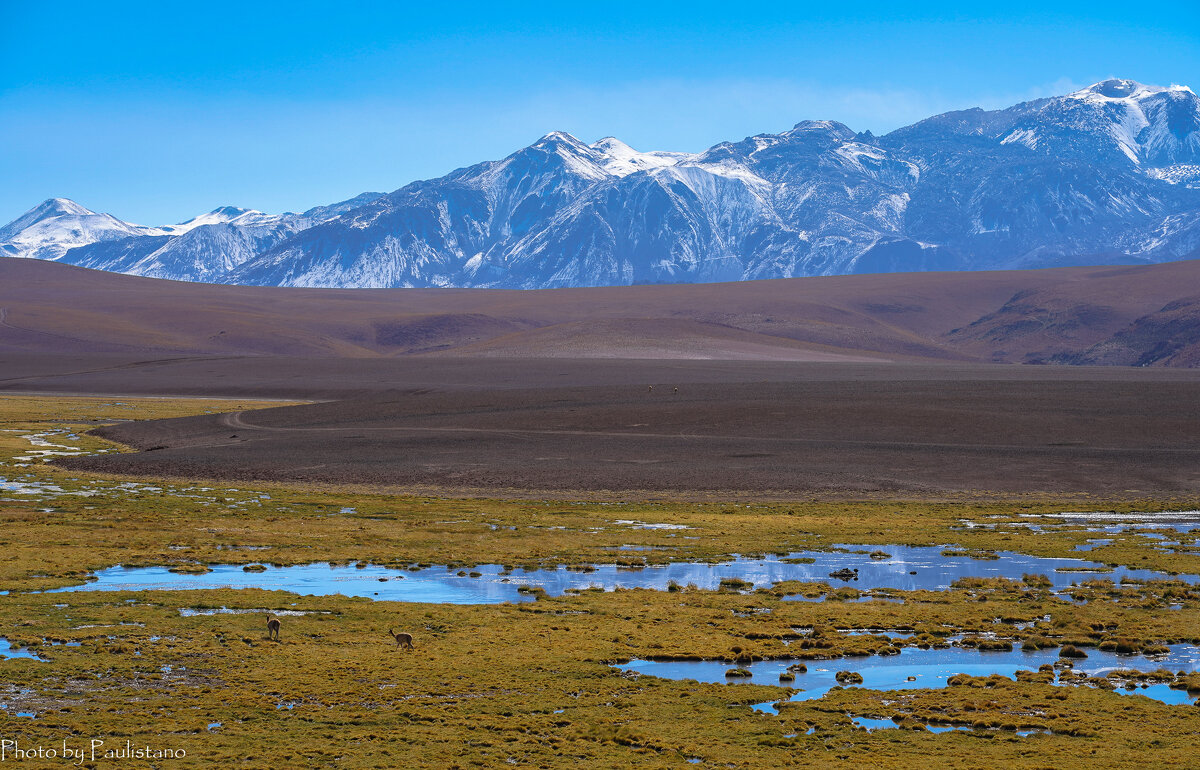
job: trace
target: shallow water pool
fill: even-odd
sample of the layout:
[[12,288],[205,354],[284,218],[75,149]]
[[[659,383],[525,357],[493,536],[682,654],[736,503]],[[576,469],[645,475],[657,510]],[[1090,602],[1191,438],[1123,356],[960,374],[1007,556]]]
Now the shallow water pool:
[[[800,701],[820,698],[838,684],[835,678],[838,671],[851,671],[863,675],[862,687],[880,690],[895,690],[945,687],[947,679],[959,673],[983,678],[996,673],[1011,678],[1019,670],[1037,670],[1040,665],[1059,662],[1058,649],[1031,651],[981,651],[973,648],[953,647],[941,649],[904,647],[899,655],[859,657],[803,661],[808,669],[806,673],[795,672],[795,680],[785,686],[803,689],[789,700]],[[1088,658],[1071,661],[1075,671],[1101,677],[1118,669],[1152,671],[1162,668],[1175,672],[1200,670],[1200,649],[1191,645],[1173,645],[1168,654],[1160,656],[1123,655],[1088,648]],[[635,661],[617,667],[623,670],[670,679],[717,683],[731,681],[724,675],[733,665],[720,661]],[[795,660],[772,660],[743,665],[753,676],[737,678],[735,682],[778,685],[780,676]],[[1185,704],[1194,700],[1181,690],[1171,690],[1167,684],[1154,684],[1132,691],[1166,703]],[[775,702],[755,705],[756,710],[777,713]]]
[[37,660],[44,660],[40,657],[27,649],[14,649],[7,638],[0,637],[0,658],[5,659],[21,658]]
[[[212,571],[202,575],[170,573],[166,567],[111,568],[97,572],[93,582],[56,591],[213,589],[220,588],[255,588],[290,591],[302,595],[342,595],[394,601],[469,604],[528,600],[517,588],[523,585],[541,588],[551,595],[595,587],[611,590],[615,587],[666,590],[671,583],[715,590],[725,578],[748,581],[761,588],[784,581],[823,582],[835,587],[846,585],[862,590],[885,588],[901,590],[947,590],[954,581],[966,577],[1002,577],[1018,580],[1026,573],[1046,575],[1057,590],[1088,579],[1166,579],[1172,576],[1148,570],[1114,569],[1079,559],[1039,557],[1000,551],[993,560],[943,555],[944,547],[888,546],[839,546],[840,550],[827,552],[811,551],[759,559],[739,558],[717,564],[682,562],[636,568],[613,565],[595,565],[584,571],[566,568],[505,571],[501,565],[481,565],[465,571],[479,573],[476,578],[439,565],[420,570],[404,570],[371,565],[330,565],[326,563],[267,568],[260,572],[243,572],[241,565],[212,565]],[[857,576],[849,581],[832,578],[829,573],[845,569],[858,569]],[[1199,575],[1182,575],[1174,578],[1198,584]],[[870,551],[886,550],[890,558],[870,558]],[[813,563],[795,563],[790,559],[811,559]]]

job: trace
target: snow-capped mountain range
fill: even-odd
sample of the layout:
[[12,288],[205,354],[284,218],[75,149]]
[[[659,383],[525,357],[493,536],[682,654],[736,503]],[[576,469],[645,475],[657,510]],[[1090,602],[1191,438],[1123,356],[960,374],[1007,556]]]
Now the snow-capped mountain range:
[[557,131],[501,160],[485,162],[384,194],[372,193],[298,214],[273,215],[226,206],[178,225],[143,228],[61,199],[48,200],[0,230],[0,254],[53,260],[136,275],[218,283],[323,287],[446,286],[528,288],[733,280],[873,272],[1040,267],[1073,264],[1152,263],[1200,256],[1200,99],[1186,86],[1157,87],[1111,79],[1063,96],[1040,99],[993,112],[976,109],[942,114],[877,138],[831,121],[804,121],[788,131],[719,144],[701,153],[639,152],[611,136],[591,144]]

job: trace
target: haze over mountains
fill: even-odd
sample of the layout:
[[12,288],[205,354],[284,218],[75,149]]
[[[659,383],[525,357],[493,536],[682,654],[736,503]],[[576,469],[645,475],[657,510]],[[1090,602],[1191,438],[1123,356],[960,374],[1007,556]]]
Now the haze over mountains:
[[0,253],[151,277],[260,286],[533,288],[728,281],[841,274],[1156,263],[1200,256],[1200,99],[1186,86],[1162,88],[1113,79],[1064,96],[1036,100],[993,112],[976,109],[942,114],[878,138],[830,121],[805,121],[788,131],[719,144],[701,153],[638,152],[612,137],[588,144],[558,131],[500,161],[488,161],[384,194],[372,193],[298,214],[272,215],[226,206],[179,225],[146,228],[90,211],[67,199],[50,199],[0,230]]

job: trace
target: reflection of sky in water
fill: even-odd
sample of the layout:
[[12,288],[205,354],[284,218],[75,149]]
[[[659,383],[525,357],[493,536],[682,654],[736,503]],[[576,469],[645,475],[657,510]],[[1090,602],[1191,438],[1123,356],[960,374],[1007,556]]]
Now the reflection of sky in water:
[[[264,572],[245,573],[239,565],[214,565],[212,572],[202,575],[175,574],[162,567],[132,568],[115,567],[96,573],[97,580],[84,585],[55,590],[169,590],[255,587],[270,590],[285,590],[304,595],[347,595],[394,601],[459,603],[494,603],[527,599],[516,591],[519,585],[539,586],[552,595],[560,595],[569,589],[637,587],[665,590],[670,582],[716,590],[722,579],[735,578],[753,582],[758,588],[789,580],[851,586],[858,589],[943,590],[962,577],[1003,577],[1019,580],[1025,573],[1046,575],[1058,589],[1092,578],[1119,580],[1123,577],[1150,579],[1169,577],[1161,573],[1117,567],[1111,572],[1054,572],[1058,567],[1101,567],[1095,563],[1076,559],[1039,557],[1003,552],[994,560],[980,560],[959,556],[942,556],[943,547],[888,546],[848,546],[855,550],[884,550],[893,556],[888,559],[870,559],[866,553],[830,552],[804,552],[790,556],[814,558],[814,564],[787,563],[780,558],[742,559],[716,564],[682,562],[639,568],[599,565],[589,573],[564,568],[527,571],[518,569],[506,575],[498,564],[466,568],[482,574],[476,579],[439,566],[413,572],[370,565],[364,567],[317,564],[267,568]],[[829,572],[857,567],[859,579],[846,582],[829,577]],[[1200,576],[1177,576],[1191,583],[1200,582]]]
[[[865,717],[854,717],[853,722],[856,726],[864,728],[871,732],[882,729],[895,729],[899,726],[890,719],[881,719]],[[936,725],[930,724],[925,726],[926,730],[933,733],[942,733],[952,731],[973,731],[974,727],[968,726]],[[1051,730],[1033,729],[1011,731],[1017,737],[1026,737],[1037,733],[1050,734]]]
[[1174,511],[1172,512],[1146,513],[1142,512],[1124,513],[1105,512],[1083,513],[1037,514],[1022,514],[1022,517],[1054,519],[1063,523],[1052,525],[1058,527],[1083,527],[1092,532],[1120,533],[1145,529],[1169,529],[1179,532],[1190,532],[1200,530],[1200,511]]
[[[172,574],[166,567],[131,568],[115,567],[97,573],[98,580],[84,585],[65,588],[56,591],[129,590],[196,590],[252,587],[267,590],[284,590],[303,595],[340,595],[384,600],[431,603],[480,604],[519,601],[525,598],[517,592],[518,582],[500,583],[500,566],[492,565],[475,569],[485,575],[481,578],[459,577],[455,572],[438,567],[409,572],[375,566],[331,566],[327,564],[311,564],[280,568],[270,566],[263,572],[245,573],[239,565],[213,565],[213,572],[201,575]],[[518,572],[510,577],[515,580]]]
[[1086,543],[1075,546],[1074,551],[1081,552],[1091,551],[1098,547],[1110,545],[1113,541],[1112,539],[1089,539]]
[[[837,684],[835,677],[837,671],[852,671],[863,675],[862,687],[881,690],[890,690],[945,687],[947,678],[960,673],[976,676],[1003,675],[1011,678],[1017,670],[1036,670],[1040,665],[1059,661],[1057,649],[1034,651],[982,651],[971,648],[924,649],[906,646],[899,655],[803,661],[809,670],[805,673],[795,672],[795,681],[785,685],[804,690],[790,698],[795,701],[818,699]],[[1088,658],[1073,661],[1075,671],[1101,677],[1117,669],[1149,671],[1165,668],[1173,672],[1200,670],[1200,649],[1190,645],[1173,645],[1167,655],[1150,658],[1139,655],[1121,655],[1087,648]],[[719,661],[648,661],[636,660],[617,668],[670,679],[686,679],[714,683],[727,682],[725,674],[733,664]],[[753,672],[753,677],[737,678],[737,682],[778,685],[778,678],[795,660],[771,660],[741,666]],[[1191,702],[1185,691],[1171,689],[1164,683],[1133,691],[1166,703],[1183,704]],[[774,702],[755,706],[759,710],[775,713]]]
[[11,481],[0,476],[0,491],[18,494],[41,494],[45,492],[60,494],[65,494],[61,487],[49,484],[37,482],[29,482]]
[[915,632],[909,631],[900,631],[884,629],[838,629],[840,633],[850,636],[884,636],[890,639],[906,639],[913,636]]
[[27,649],[14,649],[7,638],[0,637],[0,658],[10,659],[15,658],[23,658],[37,660],[43,659]]

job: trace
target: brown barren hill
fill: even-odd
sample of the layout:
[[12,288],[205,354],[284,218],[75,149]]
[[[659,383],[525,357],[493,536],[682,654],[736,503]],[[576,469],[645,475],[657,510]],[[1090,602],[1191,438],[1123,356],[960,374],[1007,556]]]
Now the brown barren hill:
[[560,289],[531,291],[440,289],[341,290],[223,286],[144,279],[31,260],[0,258],[0,351],[29,352],[370,357],[408,355],[532,358],[545,357],[770,360],[916,360],[1163,365],[1190,365],[1197,360],[1197,323],[1194,316],[1200,261],[1127,268],[1068,268],[1031,271],[860,275],[711,284]]

